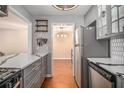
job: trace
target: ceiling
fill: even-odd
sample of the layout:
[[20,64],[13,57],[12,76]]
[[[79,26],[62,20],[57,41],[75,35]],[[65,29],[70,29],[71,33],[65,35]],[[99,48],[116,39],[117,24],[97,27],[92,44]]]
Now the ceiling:
[[62,11],[58,10],[51,5],[24,5],[24,7],[32,16],[47,15],[85,15],[85,14],[89,9],[91,6],[92,5],[80,5],[76,8],[72,10],[68,11]]

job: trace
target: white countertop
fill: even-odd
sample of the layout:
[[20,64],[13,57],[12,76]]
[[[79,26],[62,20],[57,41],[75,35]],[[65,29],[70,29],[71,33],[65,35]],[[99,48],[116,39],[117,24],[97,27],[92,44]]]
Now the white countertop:
[[[0,67],[6,67],[15,68],[19,68],[23,69],[31,64],[42,57],[43,56],[47,54],[48,52],[44,53],[40,53],[40,56],[31,55],[24,53],[22,53],[6,61],[4,64],[0,65]],[[1,57],[0,58],[0,62],[9,57],[13,56],[14,54],[13,55],[9,55]]]
[[45,52],[34,54],[37,56],[42,57],[49,53],[50,52],[46,51]]
[[[110,72],[114,74],[117,74],[118,71],[119,73],[124,73],[124,65],[123,66],[103,65],[100,64],[99,66],[109,71]],[[89,60],[89,62],[93,62],[93,63],[99,62],[99,63],[114,64],[115,63],[115,61],[118,61],[114,59],[111,58],[87,58]],[[116,62],[117,63],[117,62]],[[118,63],[119,63],[119,62]]]
[[103,63],[114,63],[111,61],[114,61],[110,58],[87,58],[88,60],[94,63],[100,62]]

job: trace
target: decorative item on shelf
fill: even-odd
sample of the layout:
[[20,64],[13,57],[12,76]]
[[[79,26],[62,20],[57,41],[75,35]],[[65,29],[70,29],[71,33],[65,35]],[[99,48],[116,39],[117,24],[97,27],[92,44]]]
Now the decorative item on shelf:
[[76,8],[77,7],[79,6],[77,5],[53,5],[53,7],[59,10],[64,11],[68,11]]
[[45,38],[37,38],[37,42],[38,46],[41,46],[47,43],[47,39]]
[[36,26],[35,24],[36,28],[36,32],[48,32],[48,20],[44,20],[38,19],[36,21]]

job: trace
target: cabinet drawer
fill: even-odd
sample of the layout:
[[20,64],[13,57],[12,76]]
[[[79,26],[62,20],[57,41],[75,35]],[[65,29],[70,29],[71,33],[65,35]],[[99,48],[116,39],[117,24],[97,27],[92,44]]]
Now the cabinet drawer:
[[32,83],[37,75],[38,74],[41,78],[41,60],[38,60],[33,64],[24,69],[24,77],[23,75],[24,79],[24,87],[31,87],[32,85]]
[[28,74],[30,74],[33,69],[37,66],[41,64],[41,60],[40,59],[38,60],[34,63],[24,69],[24,76],[28,76]]
[[[27,87],[33,80],[35,75],[36,76],[38,74],[41,76],[41,66],[36,66],[38,67],[34,67],[36,68],[32,70],[30,74],[27,75],[29,76],[24,76],[24,86]],[[39,72],[40,73],[38,73],[38,72]]]
[[32,81],[31,88],[40,88],[41,86],[41,72],[39,70],[39,73],[38,71],[36,75],[35,75],[33,80]]
[[30,86],[33,80],[33,78],[35,75],[35,73],[33,71],[29,76],[25,77],[24,78],[24,87],[26,87]]

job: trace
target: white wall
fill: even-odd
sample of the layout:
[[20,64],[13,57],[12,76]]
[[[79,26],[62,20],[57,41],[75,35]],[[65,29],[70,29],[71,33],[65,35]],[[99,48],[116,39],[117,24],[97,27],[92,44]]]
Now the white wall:
[[53,30],[53,59],[71,59],[71,50],[73,47],[73,26],[71,30],[70,28],[68,32],[68,30],[63,30],[62,32],[68,36],[64,37],[59,36],[61,37],[57,37],[57,33],[60,32],[54,29]]
[[8,7],[12,9],[10,10],[14,13],[27,22],[28,22],[28,53],[31,54],[32,54],[32,15],[27,11],[26,10],[23,6],[24,5],[11,5]]
[[6,54],[20,53],[24,52],[28,52],[28,24],[19,17],[18,16],[14,14],[9,11],[8,14],[8,16],[6,17],[0,17],[0,51]]
[[20,53],[24,52],[28,52],[27,49],[28,51],[27,45],[28,47],[28,37],[27,39],[28,34],[27,33],[28,31],[23,29],[19,30],[21,29],[15,31],[11,29],[5,29],[7,30],[0,29],[0,51],[6,54]]
[[[49,52],[51,55],[52,51],[52,36],[51,38],[52,34],[52,24],[55,23],[74,23],[76,26],[77,27],[80,25],[84,25],[84,20],[83,16],[75,16],[69,15],[71,16],[36,16],[38,17],[34,16],[33,19],[33,24],[34,22],[33,27],[35,24],[35,20],[38,19],[48,19],[48,33],[47,34],[43,34],[47,37],[48,37],[48,50]],[[51,57],[49,60],[47,73],[50,74],[52,73],[51,66]],[[35,51],[36,46],[34,45],[36,41],[33,40],[33,51]],[[35,29],[34,31],[35,28],[33,28],[33,32],[34,34]],[[44,48],[43,50],[47,50],[47,49]],[[34,37],[33,38],[36,36],[34,35],[33,35]],[[41,36],[43,36],[42,34]]]
[[97,19],[97,6],[95,5],[93,5],[85,15],[84,18],[84,22],[85,26],[87,26],[91,23]]

